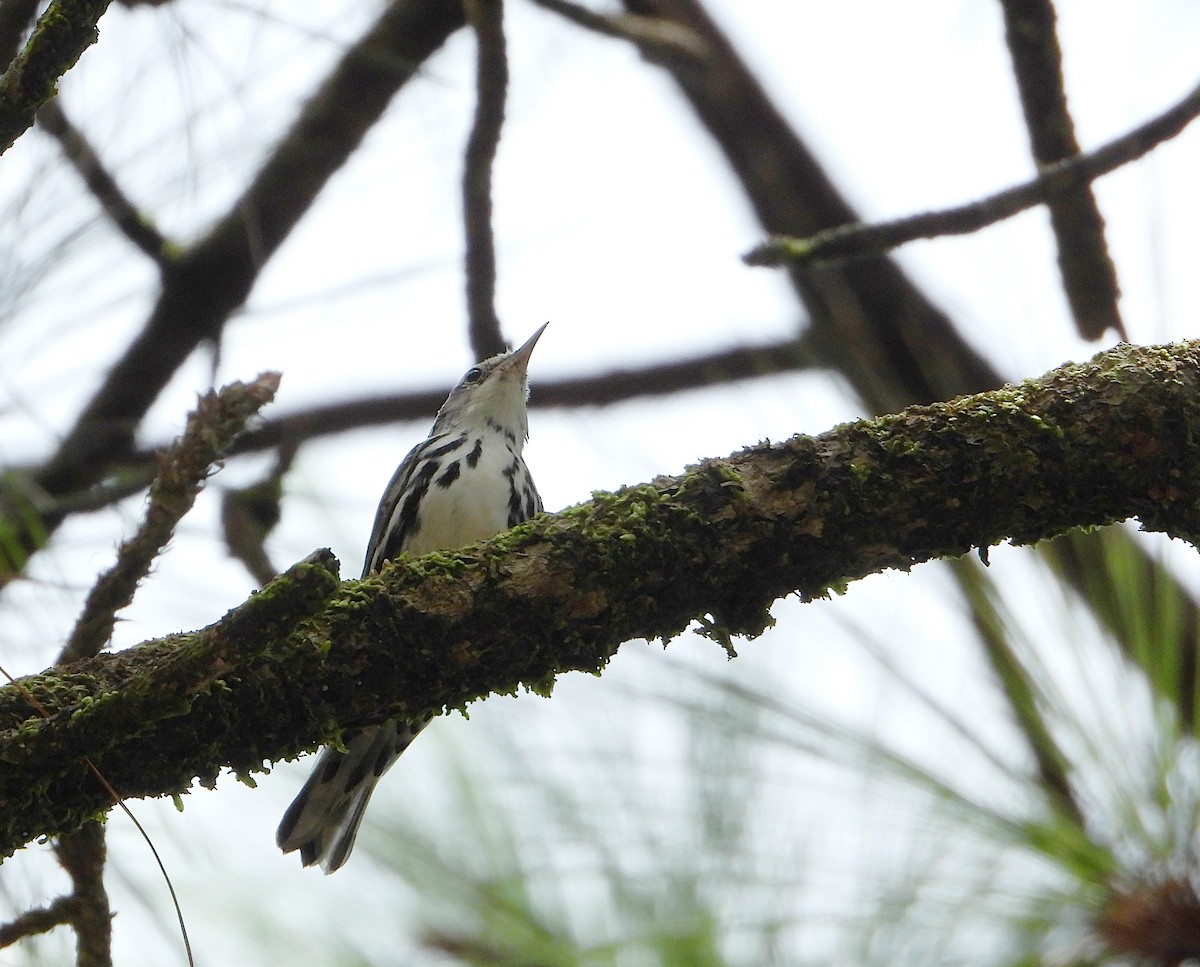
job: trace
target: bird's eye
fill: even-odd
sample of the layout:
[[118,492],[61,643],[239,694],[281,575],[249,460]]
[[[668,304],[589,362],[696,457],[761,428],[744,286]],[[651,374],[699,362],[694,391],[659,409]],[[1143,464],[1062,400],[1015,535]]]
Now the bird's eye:
[[467,372],[463,378],[463,382],[469,384],[476,383],[482,378],[483,374],[482,368],[474,367]]

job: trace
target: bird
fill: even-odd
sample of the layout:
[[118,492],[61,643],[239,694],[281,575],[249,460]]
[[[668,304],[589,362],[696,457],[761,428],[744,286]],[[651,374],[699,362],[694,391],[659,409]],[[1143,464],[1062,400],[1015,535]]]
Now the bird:
[[[531,354],[547,323],[517,349],[487,358],[467,371],[439,410],[428,438],[414,447],[399,464],[380,501],[365,558],[363,576],[370,576],[400,554],[415,556],[431,551],[456,549],[494,536],[541,512],[543,503],[522,455],[528,433],[527,370]],[[298,850],[304,867],[319,863],[328,875],[346,863],[376,784],[428,722],[393,720],[346,735],[342,748],[325,746],[303,788],[282,817],[275,839],[285,854]]]

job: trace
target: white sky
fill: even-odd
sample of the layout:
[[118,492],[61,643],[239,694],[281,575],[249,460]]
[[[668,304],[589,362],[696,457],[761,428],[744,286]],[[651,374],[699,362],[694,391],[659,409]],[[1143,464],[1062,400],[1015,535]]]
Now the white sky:
[[[667,79],[619,43],[589,36],[518,0],[508,8],[513,82],[495,184],[500,316],[514,342],[550,319],[530,369],[536,380],[778,338],[796,327],[800,313],[777,273],[744,267],[738,257],[761,237],[730,177]],[[277,256],[223,343],[219,381],[279,368],[285,377],[274,413],[358,394],[450,385],[469,363],[460,280],[459,160],[472,105],[472,39],[460,33],[407,91]],[[386,779],[358,849],[365,854],[379,821],[413,802],[436,803],[448,751],[501,735],[548,749],[564,784],[586,791],[590,772],[562,766],[571,740],[586,754],[593,737],[676,763],[687,727],[677,704],[646,696],[688,693],[684,666],[778,689],[780,700],[883,730],[905,749],[936,762],[957,746],[854,649],[848,626],[861,628],[943,701],[1005,743],[951,581],[935,567],[865,580],[835,601],[778,607],[779,626],[727,665],[715,645],[686,637],[662,653],[631,643],[602,679],[569,676],[552,699],[493,700],[437,726]],[[868,217],[892,216],[967,201],[1028,177],[1032,170],[996,4],[712,0],[713,9],[845,191]],[[99,40],[63,86],[65,104],[134,197],[169,235],[187,240],[223,209],[319,75],[372,16],[375,4],[263,5],[184,2],[159,11],[110,9]],[[31,132],[2,159],[0,257],[0,358],[0,462],[34,460],[93,390],[99,361],[113,357],[144,321],[154,276],[107,228],[47,140]],[[308,766],[281,767],[252,791],[229,780],[189,797],[182,815],[166,803],[134,802],[180,887],[200,963],[259,962],[237,928],[256,920],[280,950],[337,910],[324,939],[364,935],[384,950],[406,943],[405,896],[362,854],[328,880],[276,852],[273,827]],[[550,510],[764,439],[822,430],[857,413],[833,379],[807,374],[593,411],[533,413],[528,458]],[[973,237],[910,245],[898,256],[1005,374],[1020,378],[1098,350],[1073,338],[1042,213],[1036,211]],[[1193,87],[1200,7],[1180,0],[1061,0],[1060,9],[1070,104],[1085,148],[1122,133]],[[1122,311],[1134,342],[1190,337],[1200,301],[1195,208],[1200,134],[1192,130],[1097,187],[1124,293]],[[356,576],[378,495],[397,461],[427,428],[405,425],[310,445],[290,479],[284,519],[270,549],[280,568],[327,544]],[[35,578],[0,597],[0,662],[17,674],[49,663],[90,580],[140,511],[136,501],[116,512],[71,521],[36,563]],[[787,847],[819,858],[839,900],[851,897],[862,869],[903,840],[862,840],[862,827],[880,822],[878,801],[827,770],[808,773],[785,755],[759,809],[764,830],[808,831]],[[214,540],[215,493],[202,499],[119,628],[118,645],[208,623],[245,598],[254,584]],[[120,964],[179,962],[164,890],[124,818],[110,820]],[[992,569],[1032,628],[1087,641],[1017,552],[997,551]],[[146,442],[170,437],[209,378],[210,360],[198,353],[155,407]],[[0,916],[57,881],[38,846],[6,863],[0,876]],[[73,259],[22,294],[17,287],[46,249],[73,239]],[[1002,797],[1003,780],[960,750],[962,774]],[[233,463],[215,483],[252,480],[262,461]],[[795,941],[815,957],[839,941],[815,933]],[[679,784],[664,779],[663,810],[678,806]],[[1196,578],[1191,553],[1175,546],[1169,552]]]

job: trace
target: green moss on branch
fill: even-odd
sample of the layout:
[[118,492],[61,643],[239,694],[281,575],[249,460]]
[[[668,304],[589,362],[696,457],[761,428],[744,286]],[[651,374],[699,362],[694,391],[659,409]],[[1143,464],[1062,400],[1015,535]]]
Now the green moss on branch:
[[1194,541],[1200,532],[1200,342],[1160,347],[1121,347],[1018,385],[742,451],[556,514],[541,516],[484,545],[397,563],[372,578],[338,584],[331,556],[317,554],[212,626],[32,677],[21,684],[51,712],[41,720],[18,689],[0,688],[0,853],[5,855],[39,834],[65,831],[108,806],[81,761],[87,755],[126,797],[179,793],[197,779],[209,785],[223,766],[245,775],[351,728],[392,716],[415,718],[524,686],[545,693],[559,675],[571,670],[598,671],[629,638],[669,639],[700,618],[716,637],[756,634],[770,622],[769,607],[780,596],[816,597],[867,574],[963,553],[1007,539],[1026,544],[1076,528],[1137,517],[1145,527]]

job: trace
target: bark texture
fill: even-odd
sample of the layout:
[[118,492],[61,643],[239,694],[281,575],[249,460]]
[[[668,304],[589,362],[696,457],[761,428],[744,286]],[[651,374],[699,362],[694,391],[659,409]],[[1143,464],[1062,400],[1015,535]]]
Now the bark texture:
[[1005,540],[1028,544],[1076,528],[1138,517],[1144,527],[1196,542],[1200,518],[1200,340],[1160,347],[1119,346],[1086,363],[1061,367],[1041,379],[835,428],[823,435],[762,444],[555,514],[544,515],[476,548],[400,562],[371,579],[339,583],[332,554],[318,552],[210,627],[51,670],[0,690],[0,856],[39,835],[70,830],[111,805],[83,762],[87,756],[125,797],[181,793],[196,779],[210,786],[223,766],[246,774],[336,736],[339,728],[459,707],[483,695],[525,687],[546,693],[558,675],[571,670],[599,671],[622,643],[632,638],[669,639],[700,617],[716,639],[760,633],[770,622],[770,603],[791,593],[814,598],[867,574],[961,554]]

